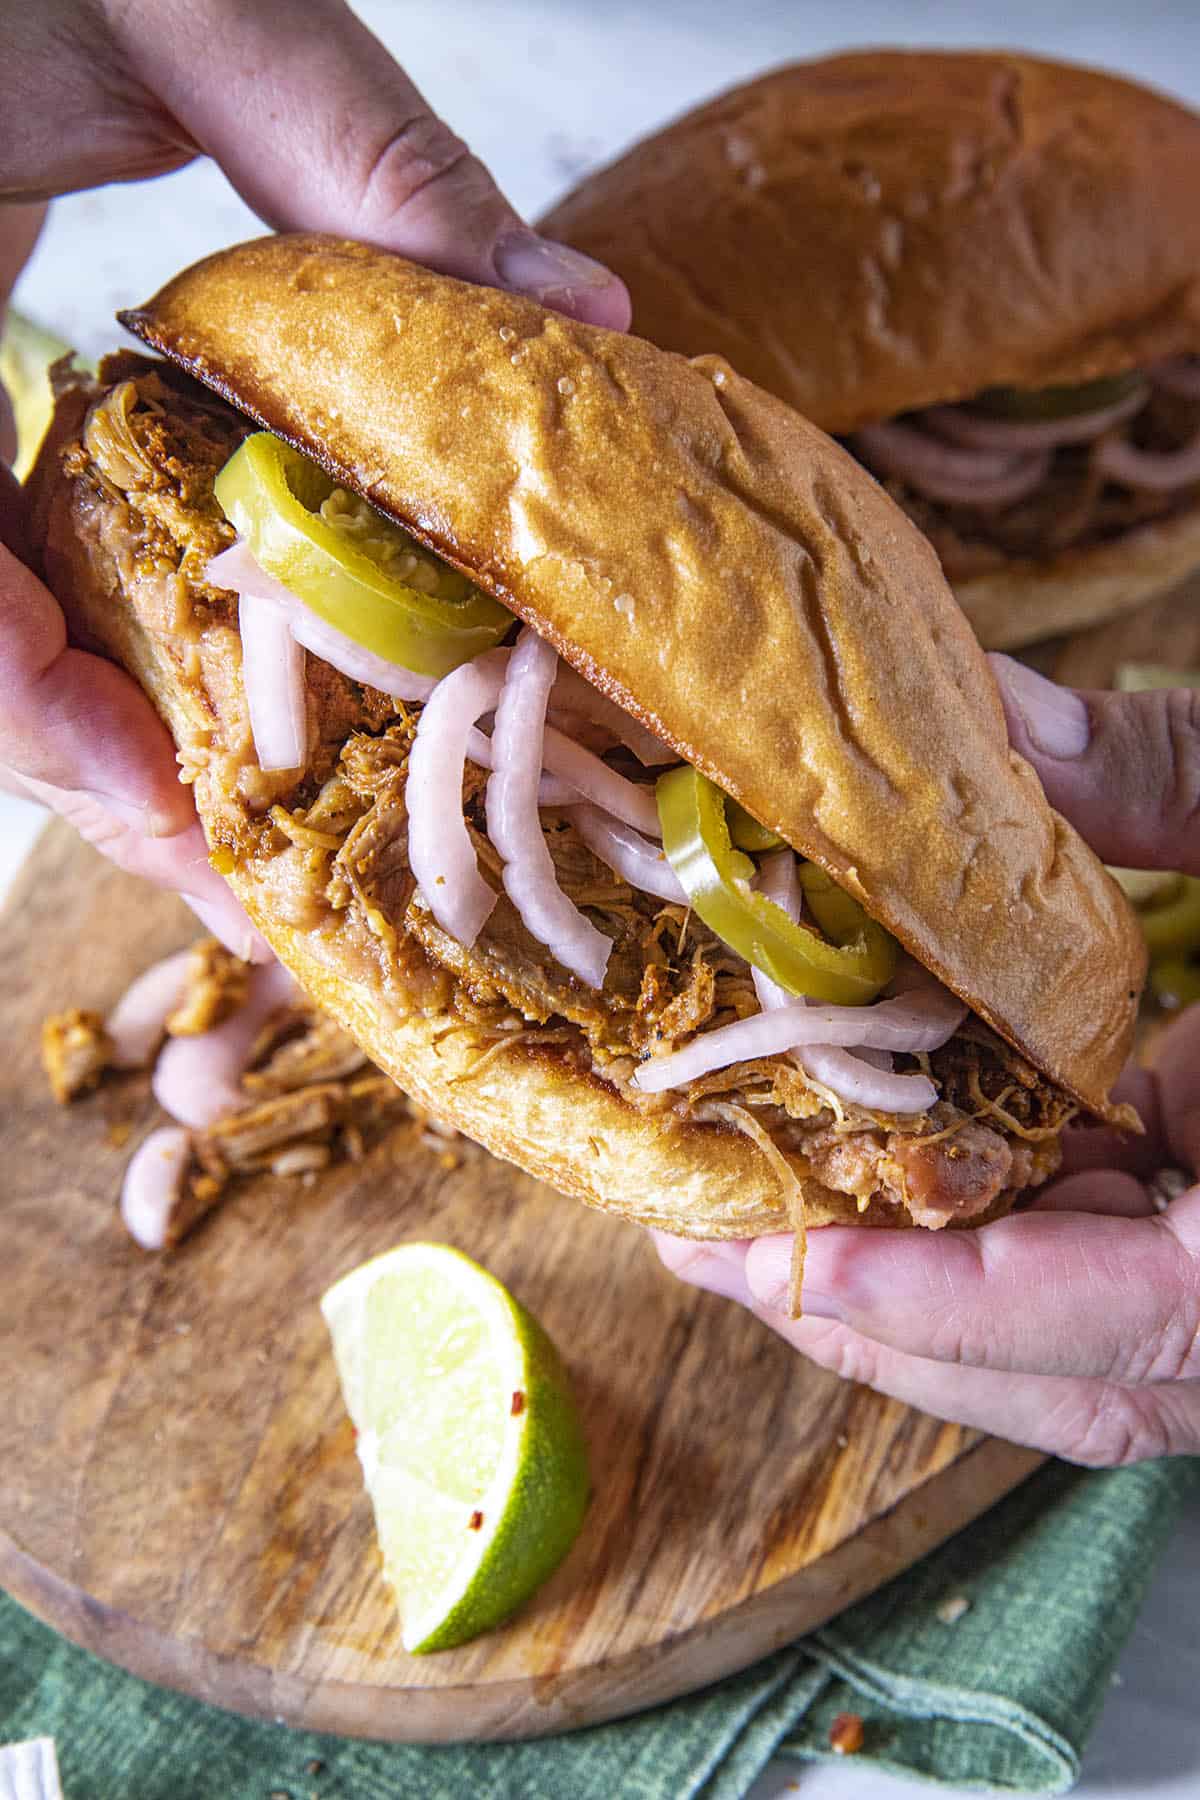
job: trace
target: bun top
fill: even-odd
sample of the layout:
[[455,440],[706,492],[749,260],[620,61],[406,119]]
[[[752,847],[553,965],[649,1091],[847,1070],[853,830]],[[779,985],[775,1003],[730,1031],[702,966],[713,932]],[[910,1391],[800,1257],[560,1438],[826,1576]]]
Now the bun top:
[[1034,771],[1009,748],[996,684],[925,540],[865,471],[818,430],[713,358],[690,363],[641,340],[567,319],[523,298],[451,280],[364,245],[302,236],[259,239],[191,267],[123,323],[207,385],[308,454],[533,624],[591,681],[633,712],[803,854],[816,860],[1030,1060],[1100,1115],[1129,1047],[1144,961],[1139,931],[1122,894],[1075,832],[1050,809]]
[[1012,54],[873,51],[791,65],[723,95],[676,121],[582,184],[543,219],[541,228],[611,265],[631,288],[635,329],[663,346],[689,354],[717,352],[832,433],[1002,384],[1030,388],[1085,381],[1200,346],[1200,207],[1196,203],[1200,116],[1141,86],[1092,70]]

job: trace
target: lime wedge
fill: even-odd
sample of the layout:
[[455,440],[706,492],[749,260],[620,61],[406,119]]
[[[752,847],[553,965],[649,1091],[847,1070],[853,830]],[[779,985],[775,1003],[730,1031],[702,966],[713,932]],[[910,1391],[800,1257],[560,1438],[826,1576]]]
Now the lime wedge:
[[1138,692],[1159,689],[1184,688],[1194,689],[1200,687],[1200,671],[1175,669],[1153,664],[1122,664],[1116,672],[1115,685],[1118,690],[1129,692]]
[[14,472],[21,481],[31,468],[52,414],[53,402],[48,373],[51,364],[69,352],[68,345],[15,311],[9,311],[0,340],[0,382],[9,392],[19,439]]
[[1133,906],[1142,907],[1174,898],[1183,889],[1183,876],[1173,871],[1141,870],[1108,865],[1108,871],[1118,883]]
[[392,1249],[341,1278],[321,1300],[369,1494],[387,1578],[397,1594],[405,1648],[414,1654],[449,1648],[497,1625],[529,1597],[561,1561],[578,1533],[589,1497],[586,1446],[561,1359],[542,1327],[491,1275],[449,1246],[415,1243]]

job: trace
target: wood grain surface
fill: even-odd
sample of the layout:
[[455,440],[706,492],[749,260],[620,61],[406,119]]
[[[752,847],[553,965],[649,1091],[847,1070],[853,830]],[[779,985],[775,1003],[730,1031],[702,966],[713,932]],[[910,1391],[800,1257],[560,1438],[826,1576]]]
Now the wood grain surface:
[[[310,1189],[262,1177],[217,1212],[173,1255],[146,1256],[122,1233],[115,1204],[130,1147],[157,1116],[143,1077],[125,1077],[65,1111],[52,1104],[38,1062],[38,1028],[45,1013],[72,1004],[106,1008],[141,967],[197,934],[182,904],[121,876],[57,826],[41,839],[0,920],[0,1193],[6,1286],[0,1329],[6,1400],[0,1411],[0,1580],[23,1604],[75,1640],[148,1678],[250,1713],[344,1733],[405,1740],[523,1737],[636,1711],[744,1666],[883,1582],[978,1513],[1036,1466],[1036,1456],[934,1421],[811,1368],[740,1310],[669,1279],[640,1231],[587,1211],[476,1151],[447,1173],[431,1154],[385,1142],[361,1165],[329,1171]],[[416,1659],[403,1654],[317,1301],[329,1282],[377,1250],[415,1237],[453,1242],[491,1268],[541,1318],[568,1358],[589,1435],[595,1494],[581,1538],[555,1577],[509,1625],[456,1652]]]

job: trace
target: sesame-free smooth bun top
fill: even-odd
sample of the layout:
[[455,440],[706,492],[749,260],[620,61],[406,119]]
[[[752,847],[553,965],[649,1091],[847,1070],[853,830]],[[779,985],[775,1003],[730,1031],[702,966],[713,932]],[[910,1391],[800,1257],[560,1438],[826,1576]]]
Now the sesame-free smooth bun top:
[[713,359],[691,364],[638,339],[567,319],[523,298],[454,281],[361,244],[286,235],[235,247],[188,269],[124,323],[247,413],[304,450],[529,620],[582,672],[647,723],[804,855],[815,858],[1034,1063],[1100,1113],[1128,1050],[1143,960],[1139,933],[1121,893],[1073,830],[1050,809],[1033,770],[1009,749],[997,688],[927,543],[872,479],[820,431]]
[[840,55],[781,68],[691,112],[582,183],[540,222],[543,229],[610,264],[631,288],[635,330],[670,349],[724,354],[741,370],[833,433],[1000,384],[1029,388],[1080,382],[1200,346],[1200,207],[1196,203],[1200,115],[1143,87],[1101,72],[1014,54],[884,50]]

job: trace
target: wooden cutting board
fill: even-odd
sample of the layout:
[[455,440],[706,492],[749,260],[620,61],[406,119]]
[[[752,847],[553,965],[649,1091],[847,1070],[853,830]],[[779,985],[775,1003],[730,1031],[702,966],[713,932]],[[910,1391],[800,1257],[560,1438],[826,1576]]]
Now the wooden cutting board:
[[[932,1420],[808,1366],[747,1314],[669,1279],[640,1231],[584,1209],[479,1152],[446,1173],[430,1153],[383,1144],[361,1165],[329,1172],[310,1189],[264,1177],[217,1212],[173,1255],[146,1256],[124,1236],[115,1206],[129,1146],[156,1115],[143,1078],[128,1077],[63,1111],[50,1100],[37,1059],[41,1017],[70,1004],[107,1007],[140,968],[197,934],[181,903],[123,877],[56,826],[41,839],[0,919],[0,1208],[6,1282],[0,1320],[0,1580],[18,1600],[71,1638],[145,1677],[240,1710],[324,1730],[409,1741],[525,1737],[595,1722],[701,1687],[813,1627],[921,1556],[1026,1476],[1037,1456]],[[589,1435],[595,1494],[581,1538],[557,1574],[513,1622],[462,1650],[419,1659],[402,1652],[317,1301],[331,1280],[382,1248],[415,1237],[453,1242],[488,1266],[539,1315],[568,1358]]]

